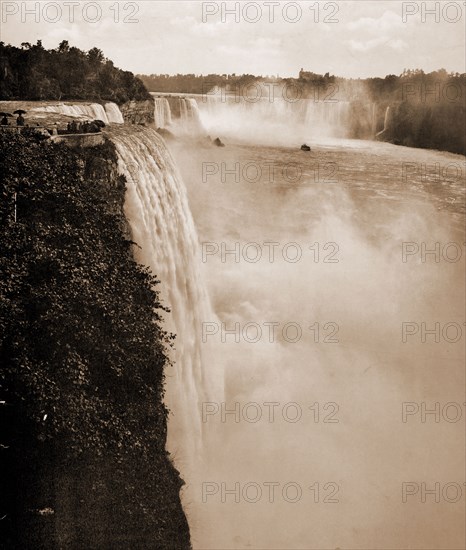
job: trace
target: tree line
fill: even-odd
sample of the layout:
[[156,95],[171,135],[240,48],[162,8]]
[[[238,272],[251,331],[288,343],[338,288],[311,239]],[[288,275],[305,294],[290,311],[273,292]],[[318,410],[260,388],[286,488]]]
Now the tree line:
[[150,92],[167,92],[193,94],[207,94],[215,87],[224,89],[228,92],[234,93],[239,89],[251,87],[255,84],[285,86],[299,90],[303,98],[316,99],[316,90],[323,92],[335,92],[331,99],[350,101],[363,99],[376,102],[406,100],[412,102],[441,103],[453,103],[464,104],[466,96],[466,73],[448,72],[443,68],[426,74],[422,69],[405,69],[401,75],[388,75],[383,78],[378,77],[362,79],[344,78],[328,74],[322,75],[301,69],[298,78],[267,77],[248,74],[210,74],[206,75],[186,74],[169,75],[165,74],[137,75]]
[[86,52],[72,46],[64,39],[57,48],[48,50],[43,47],[40,39],[36,44],[22,43],[20,48],[0,42],[0,100],[70,100],[113,101],[119,105],[132,99],[139,100],[151,98],[143,83],[133,73],[116,68],[111,60],[106,58],[101,50],[95,47]]

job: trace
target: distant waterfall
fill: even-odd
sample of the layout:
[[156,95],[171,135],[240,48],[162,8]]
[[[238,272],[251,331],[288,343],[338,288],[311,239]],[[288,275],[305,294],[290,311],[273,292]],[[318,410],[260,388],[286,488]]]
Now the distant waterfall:
[[390,110],[390,106],[387,106],[386,113],[385,111],[384,126],[384,130],[388,129],[389,122]]
[[175,95],[167,95],[160,97],[160,95],[152,94],[155,103],[154,112],[155,126],[158,128],[167,128],[178,134],[196,135],[206,133],[202,123],[198,104],[195,98]]
[[173,440],[184,461],[198,453],[202,441],[201,404],[213,388],[223,386],[218,365],[212,365],[208,375],[205,370],[208,359],[208,352],[201,340],[202,323],[214,318],[200,272],[201,261],[197,235],[189,207],[185,188],[171,156],[160,136],[152,129],[133,126],[129,128],[111,130],[110,136],[116,147],[119,159],[119,168],[127,180],[125,211],[132,230],[132,238],[142,249],[135,248],[135,255],[142,264],[148,265],[161,282],[160,288],[165,304],[172,310],[164,315],[166,322],[165,328],[176,333],[174,367],[166,371],[167,381],[166,402],[173,415],[169,419],[169,449]]
[[169,128],[176,134],[204,135],[218,136],[251,143],[270,143],[295,146],[300,141],[318,142],[323,138],[347,138],[370,139],[375,137],[378,118],[378,105],[364,98],[344,100],[329,97],[325,99],[303,98],[287,99],[280,95],[276,97],[261,96],[257,98],[225,93],[213,94],[194,94],[190,96],[175,94],[152,93],[155,101],[155,118],[157,127]]
[[171,124],[172,120],[170,106],[167,99],[163,97],[154,97],[154,120],[156,128],[165,128]]
[[390,106],[387,106],[386,110],[385,111],[384,122],[384,126],[382,130],[376,134],[376,137],[383,138],[381,137],[386,137],[390,129],[391,119],[391,113]]
[[224,96],[204,95],[197,98],[201,120],[208,133],[253,142],[292,142],[316,139],[323,137],[346,137],[351,109],[350,101],[316,101],[312,99],[286,100],[281,97],[272,98],[262,97],[257,99],[240,96]]
[[44,106],[36,107],[31,111],[38,112],[55,113],[80,118],[85,118],[94,120],[97,119],[101,120],[107,124],[112,123],[122,123],[124,122],[122,114],[118,106],[114,103],[108,102],[105,107],[98,103],[79,103],[69,104],[63,103],[49,104]]

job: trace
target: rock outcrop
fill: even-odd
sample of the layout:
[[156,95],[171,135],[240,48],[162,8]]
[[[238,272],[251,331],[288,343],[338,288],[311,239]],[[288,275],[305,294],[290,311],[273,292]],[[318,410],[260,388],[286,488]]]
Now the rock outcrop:
[[149,125],[154,124],[154,99],[139,101],[132,100],[128,102],[124,103],[119,106],[126,123],[137,124],[144,124]]

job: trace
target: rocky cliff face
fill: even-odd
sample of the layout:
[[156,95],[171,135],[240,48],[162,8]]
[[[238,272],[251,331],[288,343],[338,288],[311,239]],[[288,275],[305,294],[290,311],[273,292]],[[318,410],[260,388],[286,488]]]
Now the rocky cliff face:
[[132,100],[121,105],[120,104],[120,109],[123,115],[125,122],[135,124],[143,124],[148,125],[154,123],[154,99],[149,99],[151,100],[137,101]]
[[460,154],[466,154],[466,135],[464,131],[464,122],[466,111],[464,106],[452,104],[441,104],[413,103],[405,101],[391,103],[385,117],[384,130],[378,134],[377,139],[405,146],[442,150]]
[[70,147],[94,147],[103,144],[105,140],[104,134],[98,133],[100,134],[68,134],[53,136],[50,139],[56,143],[64,143]]

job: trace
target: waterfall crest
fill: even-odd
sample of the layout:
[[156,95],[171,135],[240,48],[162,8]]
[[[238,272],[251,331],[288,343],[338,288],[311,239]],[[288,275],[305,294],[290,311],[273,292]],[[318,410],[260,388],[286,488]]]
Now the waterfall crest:
[[112,102],[106,102],[104,108],[105,106],[105,110],[107,117],[107,123],[114,123],[123,124],[124,120],[123,115],[118,106],[118,105]]
[[171,124],[172,120],[170,106],[167,99],[159,97],[154,97],[154,120],[156,128],[165,128]]
[[261,96],[256,98],[230,94],[205,94],[201,95],[163,94],[153,94],[155,105],[155,119],[157,128],[169,128],[178,134],[222,136],[237,141],[252,143],[276,143],[277,139],[284,145],[296,144],[296,141],[318,141],[322,138],[346,138],[350,137],[368,139],[374,137],[377,124],[377,108],[376,103],[362,100],[343,100],[331,97],[319,98],[287,98],[280,95],[273,97]]
[[311,99],[287,100],[281,97],[253,99],[241,96],[231,96],[205,95],[198,98],[201,119],[208,132],[222,135],[251,142],[264,141],[271,139],[276,140],[278,136],[285,141],[310,140],[314,137],[345,137],[350,124],[352,107],[349,101],[315,101]]
[[141,263],[150,267],[152,271],[162,282],[160,291],[165,304],[172,310],[165,315],[165,329],[176,333],[173,372],[167,372],[166,395],[166,404],[172,412],[169,421],[168,447],[176,452],[185,461],[199,453],[202,442],[201,404],[217,388],[222,386],[222,376],[217,365],[206,374],[206,365],[209,360],[209,351],[201,341],[202,322],[213,318],[210,305],[201,274],[201,261],[197,234],[189,207],[185,188],[171,156],[162,139],[153,128],[133,127],[111,129],[109,134],[116,147],[120,171],[127,178],[127,190],[125,202],[125,212],[132,231],[132,238],[141,248],[135,248],[135,255]]
[[195,98],[182,96],[172,95],[163,96],[152,94],[154,101],[154,118],[156,128],[161,128],[172,129],[178,134],[196,135],[204,132],[205,129],[202,123],[200,111],[198,104]]
[[59,102],[59,103],[36,107],[32,110],[36,112],[55,113],[80,118],[99,119],[107,124],[114,123],[124,123],[123,116],[118,106],[112,102],[106,102],[105,107],[98,103],[83,103],[67,104]]

